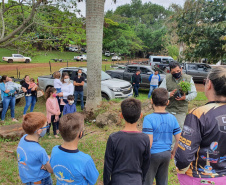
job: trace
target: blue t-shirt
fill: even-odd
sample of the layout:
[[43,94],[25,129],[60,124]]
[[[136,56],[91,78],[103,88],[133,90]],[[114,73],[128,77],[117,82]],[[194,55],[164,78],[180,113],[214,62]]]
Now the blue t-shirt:
[[68,185],[94,185],[96,182],[98,178],[99,174],[92,159],[89,155],[82,152],[77,149],[78,150],[69,150],[64,148],[60,146],[55,146],[52,150],[50,162],[50,164],[57,179],[57,185],[67,184]]
[[151,154],[158,153],[171,150],[172,140],[172,136],[181,133],[181,130],[175,116],[169,113],[153,113],[146,116],[145,117],[143,123],[143,127],[142,132],[148,134],[153,135],[153,143],[151,149]]
[[66,115],[67,114],[76,112],[76,107],[74,103],[71,105],[69,103],[65,105],[63,111],[63,115]]
[[21,179],[23,183],[34,182],[40,181],[41,180],[49,176],[51,175],[48,171],[44,170],[41,169],[42,165],[45,165],[49,160],[49,158],[44,148],[42,148],[38,142],[32,141],[26,139],[27,134],[21,138],[21,139],[17,148],[17,157],[18,161],[19,173]]

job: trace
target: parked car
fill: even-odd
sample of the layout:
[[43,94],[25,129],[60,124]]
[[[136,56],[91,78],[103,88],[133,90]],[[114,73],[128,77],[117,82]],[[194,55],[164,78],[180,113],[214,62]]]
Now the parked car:
[[24,57],[23,55],[17,54],[12,54],[12,56],[10,57],[2,57],[2,60],[7,62],[10,63],[17,62],[21,62],[30,63],[31,62],[31,58],[29,57]]
[[183,73],[185,73],[192,76],[195,83],[196,82],[203,82],[203,80],[207,78],[208,75],[211,70],[211,66],[207,65],[209,64],[201,63],[183,63],[182,65],[183,69]]
[[121,57],[117,56],[113,56],[112,59],[112,61],[120,61],[121,59]]
[[[15,83],[16,83],[18,88],[17,89],[17,94],[15,94],[16,102],[16,103],[20,103],[18,102],[20,101],[23,96],[24,98],[24,92],[23,92],[21,87],[22,87],[20,83],[22,83],[22,80],[20,79],[15,79],[12,77],[11,77]],[[0,92],[0,116],[3,108],[3,105],[1,97],[1,90]],[[0,75],[0,80],[2,78]]]
[[[103,70],[101,73],[101,94],[103,98],[108,100],[118,98],[125,98],[129,97],[133,95],[133,91],[132,86],[130,83],[123,80],[118,79],[114,79],[106,73]],[[59,70],[62,75],[63,72],[67,72],[69,75],[72,82],[77,74],[78,69],[82,69],[82,75],[85,79],[84,90],[84,97],[88,96],[87,95],[87,68],[68,67],[66,68],[62,68]],[[45,76],[39,76],[38,79],[38,84],[41,89],[45,91],[46,91],[48,87],[53,87],[54,83],[54,80],[53,75],[49,75]]]
[[80,61],[87,60],[87,55],[81,54],[83,55],[75,56],[74,55],[74,60]]
[[[141,72],[142,82],[140,85],[140,87],[145,88],[150,88],[149,76],[155,72],[151,66],[137,65],[129,65],[127,66],[126,66],[125,70],[110,70],[106,71],[112,78],[116,78],[125,80],[129,82],[131,82],[131,78],[134,73],[138,70],[142,71]],[[160,78],[160,84],[165,77],[166,77],[165,73],[161,70],[159,70]]]
[[105,54],[104,55],[108,57],[110,57],[111,54],[110,51],[105,51]]
[[161,62],[168,61],[170,62],[173,61],[173,58],[169,56],[154,56],[150,55],[149,57],[149,61],[148,65],[153,66],[157,65],[155,64],[160,64]]
[[81,48],[81,51],[85,53],[87,52],[85,48]]
[[76,52],[78,51],[78,48],[76,47],[69,47],[69,51]]

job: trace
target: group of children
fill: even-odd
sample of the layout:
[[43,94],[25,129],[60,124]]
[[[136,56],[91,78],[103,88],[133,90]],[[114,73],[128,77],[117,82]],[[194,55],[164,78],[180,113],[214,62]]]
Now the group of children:
[[[137,129],[137,121],[142,118],[141,107],[141,101],[131,98],[124,100],[121,104],[121,116],[125,121],[125,126],[123,130],[110,135],[107,142],[104,163],[103,181],[105,185],[139,185],[146,184],[152,185],[155,177],[156,179],[156,184],[168,185],[168,168],[170,159],[174,158],[181,131],[176,119],[174,116],[164,110],[168,103],[168,92],[162,88],[158,88],[153,91],[151,102],[155,113],[145,116],[143,124],[143,133]],[[48,156],[44,148],[39,145],[38,140],[45,135],[46,131],[50,126],[46,123],[51,120],[57,121],[60,114],[59,107],[52,112],[53,117],[48,113],[47,118],[44,114],[35,112],[26,114],[22,126],[26,133],[21,139],[17,149],[19,172],[22,182],[26,184],[39,184],[52,185],[52,180],[50,174],[54,173],[58,184],[79,184],[83,185],[87,184],[91,185],[95,184],[98,178],[99,174],[92,159],[89,155],[78,150],[78,141],[83,137],[84,129],[84,119],[82,114],[78,113],[72,113],[62,116],[59,121],[59,130],[64,142],[59,146],[53,147],[51,157]],[[57,107],[56,89],[52,88],[48,90],[48,106]],[[172,138],[173,134],[177,142],[171,152]],[[55,126],[55,130],[57,133],[57,127]]]

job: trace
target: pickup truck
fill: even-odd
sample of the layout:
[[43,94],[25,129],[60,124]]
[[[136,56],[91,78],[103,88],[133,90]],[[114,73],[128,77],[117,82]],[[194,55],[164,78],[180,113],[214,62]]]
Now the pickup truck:
[[112,61],[120,61],[121,59],[121,57],[116,55],[117,56],[113,56],[112,58]]
[[[145,88],[150,88],[149,76],[155,72],[151,66],[139,65],[127,65],[125,69],[126,70],[110,70],[106,71],[112,78],[116,78],[125,80],[129,82],[131,82],[131,78],[134,73],[138,70],[140,70],[141,71],[142,83],[141,82],[140,87]],[[166,77],[165,73],[161,70],[159,70],[160,78],[160,84],[165,77]]]
[[74,55],[74,60],[79,61],[87,60],[87,55],[81,54],[83,55],[75,56]]
[[[101,74],[101,92],[102,98],[109,100],[111,99],[120,98],[125,98],[129,97],[133,95],[133,91],[132,86],[130,83],[123,80],[118,79],[114,79],[106,73],[102,71]],[[66,71],[69,75],[72,83],[74,79],[77,74],[78,69],[82,69],[82,75],[85,79],[84,90],[84,98],[86,98],[87,94],[87,68],[68,67],[66,68],[62,68],[59,70],[61,74]],[[46,91],[48,87],[53,87],[54,83],[54,80],[53,75],[48,75],[46,76],[39,76],[38,79],[38,85],[42,90]]]
[[207,65],[209,64],[201,63],[184,63],[182,64],[183,72],[184,73],[185,73],[192,76],[195,83],[196,82],[203,82],[205,78],[206,79],[208,75],[211,70],[211,66]]
[[[19,93],[15,94],[16,102],[16,103],[20,103],[18,102],[20,101],[23,96],[24,98],[24,92],[22,90],[21,85],[18,84],[19,82],[20,84],[22,80],[20,79],[15,79],[12,77],[11,77],[16,84],[17,82],[18,86],[18,90],[16,91]],[[0,116],[2,111],[3,105],[1,97],[1,90],[0,93]],[[0,78],[1,80],[1,75]]]
[[12,54],[12,56],[10,57],[2,57],[2,60],[7,62],[10,63],[17,62],[21,62],[30,63],[31,62],[31,58],[29,57],[24,57],[23,55],[17,54]]

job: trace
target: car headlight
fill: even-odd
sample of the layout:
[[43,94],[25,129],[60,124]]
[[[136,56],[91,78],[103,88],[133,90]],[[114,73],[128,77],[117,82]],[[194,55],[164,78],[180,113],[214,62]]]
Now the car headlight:
[[109,89],[115,92],[119,92],[122,91],[121,88],[117,87],[112,87],[114,88],[110,87],[109,88]]

